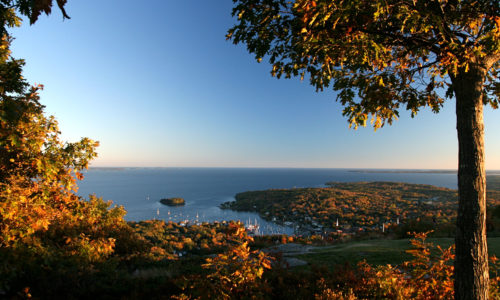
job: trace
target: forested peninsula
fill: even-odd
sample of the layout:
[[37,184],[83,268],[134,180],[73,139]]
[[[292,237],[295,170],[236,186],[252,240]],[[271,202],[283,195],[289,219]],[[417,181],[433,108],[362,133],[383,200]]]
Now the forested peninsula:
[[[261,217],[267,220],[302,228],[304,232],[325,232],[341,230],[350,232],[380,231],[395,225],[409,229],[409,225],[444,231],[451,235],[454,229],[458,200],[458,195],[456,190],[429,185],[389,182],[357,182],[351,183],[329,182],[322,188],[310,188],[276,189],[261,191],[252,191],[240,193],[235,196],[235,201],[223,203],[220,208],[241,211],[249,211],[258,212]],[[487,192],[488,206],[492,213],[500,204],[500,176],[488,176],[489,188]],[[490,227],[494,226],[489,217]]]

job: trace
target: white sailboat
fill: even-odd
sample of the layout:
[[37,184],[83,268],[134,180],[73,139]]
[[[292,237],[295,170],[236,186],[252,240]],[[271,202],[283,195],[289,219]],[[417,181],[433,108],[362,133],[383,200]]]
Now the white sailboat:
[[260,228],[259,224],[258,224],[256,219],[254,220],[254,224],[251,223],[250,218],[245,226],[246,231],[250,234],[255,235],[259,233],[259,228]]

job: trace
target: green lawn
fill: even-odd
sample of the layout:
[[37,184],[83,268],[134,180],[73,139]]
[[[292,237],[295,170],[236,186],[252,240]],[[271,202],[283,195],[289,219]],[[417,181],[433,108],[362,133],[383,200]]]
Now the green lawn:
[[[339,264],[343,264],[347,262],[354,264],[365,259],[368,263],[377,265],[386,264],[398,264],[412,257],[404,251],[411,247],[408,239],[400,240],[369,240],[353,242],[332,246],[328,246],[323,248],[319,248],[310,253],[296,256],[298,258],[314,264],[332,267]],[[500,258],[500,237],[488,238],[489,255],[495,255]],[[442,247],[449,247],[453,242],[453,238],[432,238],[427,240]]]

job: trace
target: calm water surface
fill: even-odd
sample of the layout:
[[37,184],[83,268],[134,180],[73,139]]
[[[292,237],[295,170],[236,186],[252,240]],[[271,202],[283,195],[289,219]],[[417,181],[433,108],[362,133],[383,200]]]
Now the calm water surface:
[[[127,211],[126,219],[132,221],[155,219],[178,221],[188,220],[193,221],[208,222],[228,220],[239,220],[245,223],[257,221],[260,225],[261,232],[266,234],[277,233],[293,233],[292,228],[280,226],[267,222],[254,213],[245,213],[218,209],[219,205],[224,202],[234,200],[235,194],[246,191],[298,187],[322,187],[327,182],[331,181],[346,182],[369,181],[392,181],[427,184],[456,189],[457,185],[457,178],[455,173],[392,173],[385,170],[375,171],[371,170],[367,171],[347,169],[262,169],[240,168],[92,168],[86,172],[84,180],[79,183],[79,195],[86,196],[93,193],[107,200],[112,200],[115,204],[124,206]],[[161,198],[180,197],[186,199],[186,205],[181,207],[170,207],[162,205],[158,202]]]

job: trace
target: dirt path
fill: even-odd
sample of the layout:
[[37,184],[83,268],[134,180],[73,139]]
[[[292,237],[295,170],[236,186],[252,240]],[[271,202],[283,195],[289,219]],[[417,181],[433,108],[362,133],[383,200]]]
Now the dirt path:
[[289,267],[293,267],[298,266],[305,265],[309,264],[306,261],[296,258],[293,256],[311,253],[313,250],[320,249],[330,248],[333,246],[315,246],[307,245],[292,243],[282,244],[263,249],[264,252],[271,253],[281,253],[284,260]]
[[271,253],[281,253],[285,262],[291,267],[305,265],[309,264],[305,261],[294,257],[298,255],[308,254],[312,253],[318,250],[328,250],[333,252],[337,252],[344,251],[356,247],[371,247],[372,245],[365,243],[358,243],[346,245],[344,244],[325,246],[318,246],[306,245],[294,243],[290,243],[286,244],[282,244],[263,249],[264,252]]

